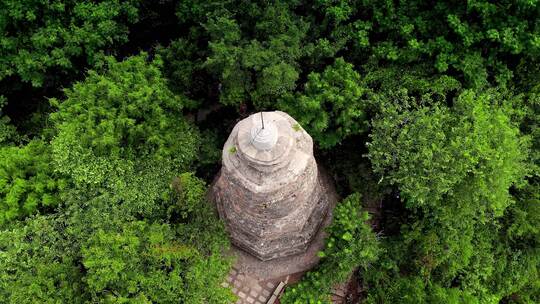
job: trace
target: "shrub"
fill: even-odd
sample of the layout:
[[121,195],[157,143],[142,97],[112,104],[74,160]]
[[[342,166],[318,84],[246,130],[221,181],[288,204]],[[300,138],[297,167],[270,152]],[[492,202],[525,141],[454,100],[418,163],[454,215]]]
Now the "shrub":
[[187,168],[196,157],[199,143],[199,133],[183,116],[182,109],[192,104],[187,98],[175,95],[168,89],[167,84],[160,71],[161,62],[159,58],[151,62],[146,62],[146,53],[126,59],[123,63],[109,58],[103,72],[90,71],[85,81],[75,84],[73,88],[65,90],[66,98],[63,102],[52,98],[52,103],[58,107],[57,112],[51,114],[51,119],[54,123],[58,133],[52,142],[54,160],[59,170],[73,177],[76,182],[98,183],[114,170],[114,164],[123,160],[152,159],[158,162],[164,162],[179,170]]
[[337,284],[345,282],[353,273],[356,269],[367,270],[368,266],[377,259],[379,253],[378,242],[367,221],[369,217],[368,212],[361,212],[361,204],[360,195],[356,193],[349,196],[339,203],[334,210],[334,217],[332,223],[327,229],[328,235],[325,242],[325,249],[318,254],[321,258],[319,265],[313,270],[307,273],[299,284],[287,288],[281,300],[282,303],[330,303],[330,294],[333,287]]
[[33,140],[29,143],[21,147],[13,146],[0,147],[0,225],[16,219],[20,219],[36,212],[46,212],[51,210],[59,204],[59,192],[66,187],[67,181],[54,172],[54,168],[51,162],[50,146],[44,142],[39,140]]

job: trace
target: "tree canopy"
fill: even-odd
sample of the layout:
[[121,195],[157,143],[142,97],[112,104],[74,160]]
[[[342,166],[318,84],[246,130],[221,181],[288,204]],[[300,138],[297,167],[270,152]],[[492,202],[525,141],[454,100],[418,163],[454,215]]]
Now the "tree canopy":
[[540,4],[535,1],[394,1],[384,0],[174,1],[4,0],[0,2],[0,300],[7,303],[234,303],[233,291],[221,286],[233,262],[226,254],[230,245],[224,227],[205,195],[220,167],[222,145],[238,120],[260,110],[286,110],[314,139],[315,158],[333,179],[341,199],[335,209],[319,265],[306,274],[299,283],[286,287],[282,303],[328,303],[332,285],[342,283],[354,273],[354,283],[362,287],[359,302],[373,303],[540,303]]

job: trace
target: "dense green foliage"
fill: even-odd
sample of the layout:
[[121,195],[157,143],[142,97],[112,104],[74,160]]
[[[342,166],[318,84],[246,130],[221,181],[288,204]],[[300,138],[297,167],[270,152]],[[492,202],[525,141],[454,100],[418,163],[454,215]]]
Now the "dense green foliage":
[[58,192],[64,188],[66,181],[53,172],[50,156],[50,147],[41,141],[35,140],[22,147],[10,146],[0,147],[0,225],[14,219],[21,218],[33,213],[38,209],[49,209],[57,205],[59,200],[58,196]]
[[[225,10],[217,9],[212,12],[204,26],[211,39],[208,44],[209,56],[203,64],[220,79],[221,88],[220,101],[225,104],[238,104],[244,102],[249,98],[259,105],[272,105],[274,99],[292,91],[296,86],[296,82],[299,77],[299,69],[297,61],[306,50],[302,46],[302,41],[308,29],[308,23],[299,18],[290,10],[291,4],[280,2],[269,4],[263,2],[240,6],[239,14],[235,14]],[[251,27],[258,30],[251,35],[246,35],[246,30]],[[226,5],[233,9],[235,4]]]
[[540,36],[537,21],[540,8],[537,3],[526,1],[501,1],[494,3],[487,1],[458,2],[450,1],[439,2],[435,4],[423,1],[402,1],[398,2],[382,0],[378,1],[317,1],[316,7],[324,12],[323,22],[319,23],[330,32],[331,45],[341,48],[350,47],[355,48],[355,57],[367,51],[379,60],[401,64],[413,65],[428,61],[438,72],[453,72],[468,86],[482,86],[489,82],[506,85],[513,75],[512,70],[516,62],[531,60],[538,56]]
[[331,148],[348,136],[363,132],[367,127],[367,122],[365,110],[368,106],[369,100],[369,90],[351,64],[345,62],[342,58],[338,58],[334,64],[326,68],[322,75],[318,73],[312,73],[308,75],[308,80],[305,85],[304,94],[288,98],[281,101],[281,108],[298,119],[299,123],[305,127],[313,138],[319,142],[322,148]]
[[[204,197],[204,184],[191,174],[182,174],[180,180],[203,191],[176,194],[168,208],[171,213],[185,210],[184,205],[193,206],[194,210],[185,214],[184,220],[164,217],[165,222],[138,221],[123,205],[112,204],[116,199],[110,195],[92,198],[86,201],[72,201],[61,216],[38,216],[26,222],[24,226],[16,225],[2,233],[0,249],[3,257],[0,261],[0,294],[8,303],[61,302],[79,303],[88,302],[113,303],[170,303],[179,301],[183,303],[223,303],[232,299],[230,292],[220,286],[224,275],[229,271],[229,261],[221,258],[221,250],[228,246],[221,223],[212,219],[214,215]],[[74,198],[81,200],[84,195],[80,194]],[[193,235],[197,235],[197,240],[193,240]]]
[[[504,229],[498,225],[507,209],[515,203],[509,192],[510,187],[522,185],[522,178],[526,172],[525,160],[528,143],[519,136],[519,131],[504,111],[502,96],[493,91],[481,94],[465,91],[455,99],[452,108],[435,106],[415,108],[414,104],[407,104],[407,96],[402,96],[398,106],[388,105],[383,113],[374,122],[374,130],[368,151],[375,170],[390,183],[398,186],[400,194],[407,208],[413,212],[388,250],[392,261],[386,261],[382,268],[393,264],[389,274],[397,280],[391,283],[377,275],[372,278],[377,285],[390,284],[390,293],[385,287],[369,296],[372,302],[391,302],[401,298],[403,289],[411,289],[411,302],[447,302],[461,298],[483,303],[497,301],[513,293],[498,286],[489,288],[494,277],[508,272],[506,261],[525,259],[517,250],[508,253],[501,251],[506,240],[496,238]],[[519,288],[519,283],[509,276],[508,280],[513,280],[514,288]],[[396,272],[400,269],[407,269],[406,275]],[[502,263],[494,267],[493,261]]]
[[191,173],[179,173],[194,166],[199,148],[199,131],[184,117],[183,108],[192,106],[193,102],[170,91],[160,71],[161,62],[157,59],[147,62],[146,53],[119,62],[110,57],[98,71],[89,71],[86,79],[67,90],[65,101],[51,99],[57,110],[49,116],[53,126],[43,131],[44,135],[53,137],[50,144],[36,139],[23,146],[6,145],[1,148],[2,159],[0,163],[2,223],[35,213],[53,213],[31,217],[25,222],[6,225],[1,235],[0,295],[9,303],[56,302],[83,303],[87,302],[120,303],[203,303],[224,303],[234,299],[229,290],[220,286],[232,262],[222,255],[229,245],[222,225],[205,197],[206,184]]
[[[84,156],[75,154],[79,150],[90,150],[95,157],[106,156],[112,158],[131,156],[137,157],[148,155],[160,160],[174,158],[180,168],[195,158],[195,154],[192,148],[197,145],[197,133],[181,116],[183,108],[192,104],[187,98],[175,95],[168,89],[159,69],[161,62],[157,59],[147,65],[145,61],[145,53],[122,62],[109,58],[104,74],[90,71],[84,82],[77,83],[65,92],[67,99],[62,102],[53,99],[52,103],[57,105],[58,111],[51,115],[51,119],[56,125],[59,134],[53,143],[54,149],[65,155],[58,155],[57,159],[63,168],[69,166],[63,161],[74,161]],[[177,136],[184,133],[182,137]]]
[[239,118],[258,110],[286,110],[313,136],[318,163],[327,166],[344,201],[337,205],[320,265],[284,293],[284,303],[325,303],[332,284],[344,281],[353,271],[364,290],[361,300],[370,303],[540,303],[540,4],[535,1],[366,1],[330,0],[306,1],[178,1],[84,0],[26,1],[5,0],[0,3],[0,303],[232,303],[231,291],[220,286],[232,262],[223,255],[229,245],[222,225],[204,193],[220,166],[220,147]]
[[449,196],[470,195],[469,186],[482,198],[465,198],[469,205],[478,201],[483,201],[476,211],[493,213],[499,216],[509,203],[508,189],[511,184],[524,174],[523,161],[528,147],[520,141],[518,129],[510,123],[510,119],[499,106],[504,103],[501,96],[493,92],[478,95],[471,91],[465,91],[455,100],[451,109],[437,105],[415,108],[408,96],[400,96],[399,104],[386,104],[381,115],[374,122],[369,154],[375,171],[394,184],[399,184],[400,191],[409,207],[436,206]]
[[367,221],[369,217],[368,213],[361,210],[361,201],[359,193],[355,193],[342,200],[334,210],[334,218],[332,223],[327,229],[328,234],[325,245],[325,249],[319,253],[321,260],[316,269],[306,273],[306,279],[297,285],[288,289],[281,300],[282,303],[331,303],[330,296],[332,287],[336,284],[344,283],[358,267],[366,271],[372,262],[377,259],[379,252],[377,240]]
[[2,145],[11,144],[16,137],[17,137],[17,133],[16,130],[13,125],[10,124],[10,121],[9,117],[3,115],[3,113],[2,108],[5,106],[6,98],[0,95],[0,145]]
[[50,1],[46,0],[36,1],[4,0],[0,4],[0,80],[16,75],[23,81],[31,82],[33,86],[42,86],[47,81],[54,81],[54,76],[50,72],[61,73],[73,72],[77,68],[82,67],[76,62],[82,60],[90,64],[94,64],[98,56],[118,43],[127,42],[127,24],[136,21],[137,17],[136,1],[111,0],[98,3],[91,1]]

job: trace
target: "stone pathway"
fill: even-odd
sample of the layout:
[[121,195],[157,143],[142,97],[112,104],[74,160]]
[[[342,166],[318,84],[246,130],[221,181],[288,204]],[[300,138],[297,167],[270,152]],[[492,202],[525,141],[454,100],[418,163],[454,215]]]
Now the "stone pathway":
[[259,281],[255,278],[240,272],[237,268],[233,267],[228,276],[227,281],[223,286],[230,286],[232,290],[238,297],[236,304],[267,304],[271,298],[280,282],[273,282],[269,281],[263,282]]
[[341,303],[345,303],[346,299],[348,283],[347,281],[346,283],[335,286],[332,291],[331,299],[332,303],[341,304]]
[[[222,287],[230,287],[238,299],[234,304],[276,304],[280,302],[278,300],[287,283],[292,282],[297,282],[303,275],[298,273],[291,276],[282,277],[271,280],[262,281],[241,271],[237,267],[233,267],[229,273],[226,282],[222,283]],[[349,294],[349,286],[354,279],[351,275],[348,280],[342,284],[339,284],[333,287],[331,293],[331,299],[332,303],[337,304],[351,303],[351,300],[356,299],[358,295],[357,291],[353,294]]]

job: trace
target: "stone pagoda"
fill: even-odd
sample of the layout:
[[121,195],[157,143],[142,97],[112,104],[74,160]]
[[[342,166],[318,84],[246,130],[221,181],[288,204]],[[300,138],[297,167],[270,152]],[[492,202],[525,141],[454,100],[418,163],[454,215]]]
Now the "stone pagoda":
[[313,153],[313,143],[311,138],[293,118],[284,112],[277,111],[256,113],[241,121],[235,126],[224,146],[222,157],[223,166],[214,184],[212,191],[220,215],[225,223],[233,244],[263,261],[289,256],[305,252],[324,221],[329,208],[329,201]]

